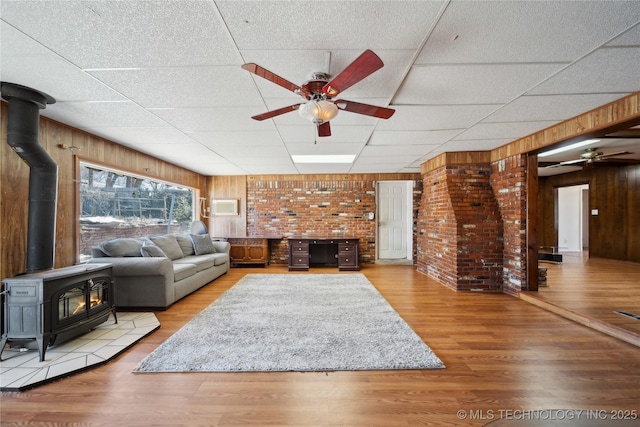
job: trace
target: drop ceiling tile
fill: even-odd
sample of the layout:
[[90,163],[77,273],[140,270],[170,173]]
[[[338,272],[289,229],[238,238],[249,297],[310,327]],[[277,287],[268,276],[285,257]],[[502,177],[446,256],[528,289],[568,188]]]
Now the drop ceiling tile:
[[253,157],[262,157],[266,162],[270,159],[282,157],[288,157],[288,154],[284,147],[271,146],[259,147],[255,146],[244,149],[232,146],[221,145],[217,145],[214,149],[215,152],[225,158],[243,157],[247,155]]
[[366,143],[374,128],[370,126],[335,126],[332,122],[331,131],[332,135],[328,137],[317,137],[317,129],[312,123],[305,126],[278,126],[278,130],[284,142],[289,143],[303,142],[312,143],[316,142],[319,143],[342,142]]
[[351,167],[350,172],[353,173],[389,173],[398,172],[405,168],[407,164],[403,162],[395,163],[381,163],[361,162],[357,162]]
[[515,139],[523,137],[556,124],[558,121],[541,121],[537,122],[523,122],[491,123],[483,123],[472,126],[467,130],[453,139],[455,140],[476,140],[499,139]]
[[272,164],[264,163],[260,164],[252,165],[250,167],[250,173],[244,173],[247,174],[297,174],[298,171],[293,164],[289,165]]
[[287,143],[286,146],[287,150],[290,155],[335,155],[358,154],[362,151],[364,144],[362,143],[343,143],[319,141],[317,144],[309,143]]
[[169,125],[161,119],[132,102],[57,102],[40,111],[41,115],[77,128],[110,127],[147,127],[151,128],[160,127],[168,127]]
[[533,62],[572,62],[629,28],[640,20],[640,9],[636,1],[594,1],[586,2],[564,1],[462,1],[450,3],[429,38],[416,63],[422,64],[486,63]]
[[270,158],[265,162],[265,158],[259,155],[254,155],[253,153],[247,152],[242,155],[238,155],[228,159],[241,167],[252,167],[257,165],[261,165],[267,163],[272,166],[282,166],[293,165],[293,162],[290,156],[287,155],[278,157]]
[[52,53],[49,49],[26,35],[4,21],[0,21],[0,39],[3,43],[0,43],[0,50],[3,60],[11,56],[39,55],[42,54],[46,55]]
[[391,106],[397,111],[389,120],[380,120],[375,131],[398,131],[445,130],[451,130],[465,128],[480,121],[498,108],[499,104],[488,104],[486,105],[459,105],[455,106],[451,105],[395,105]]
[[[331,1],[327,2],[307,1],[286,2],[276,1],[244,2],[230,1],[217,1],[216,4],[239,49],[322,50],[339,48],[344,49],[417,49],[425,34],[444,2],[440,1],[416,2],[380,1],[372,2],[350,1]],[[321,24],[322,19],[329,19],[330,25]]]
[[30,36],[82,68],[110,68],[185,65],[201,65],[240,64],[240,58],[224,24],[220,19],[212,2],[192,1],[173,2],[164,0],[91,2],[75,0],[60,1],[2,1],[2,18]]
[[170,163],[178,165],[205,175],[226,174],[221,171],[227,171],[233,175],[247,173],[237,166],[213,152],[213,151],[196,143],[188,145],[159,144],[150,149],[150,145],[143,145],[138,150],[144,153],[153,154],[153,156],[166,161]]
[[[68,101],[121,101],[126,99],[107,86],[95,81],[92,77],[54,55],[30,55],[20,56],[2,57],[2,66],[0,70],[1,80],[23,85],[46,93],[54,98],[57,102]],[[42,73],[42,69],[46,69],[47,73]]]
[[578,95],[558,95],[524,96],[520,97],[501,108],[483,120],[483,123],[498,122],[525,121],[540,121],[565,120],[595,108],[613,101],[619,98],[619,94],[580,94]]
[[610,47],[617,46],[640,46],[640,22],[633,27],[613,40],[605,45]]
[[442,130],[428,131],[424,130],[408,131],[386,131],[376,129],[372,135],[367,145],[370,146],[393,146],[416,145],[424,146],[427,145],[439,145],[451,139],[464,130],[462,129]]
[[171,144],[176,145],[176,149],[180,149],[180,146],[184,144],[194,144],[193,138],[174,128],[168,127],[107,127],[97,126],[95,127],[81,127],[80,129],[84,130],[90,133],[132,148],[138,148],[143,145]]
[[640,80],[637,73],[630,73],[629,70],[636,70],[640,61],[640,47],[614,47],[600,49],[571,65],[531,90],[528,94],[568,94],[591,93],[617,93],[621,98],[623,94],[640,90]]
[[222,132],[188,132],[189,136],[202,144],[215,149],[217,146],[227,147],[232,146],[241,149],[249,149],[253,146],[266,146],[277,147],[282,145],[282,140],[275,130],[270,131]]
[[376,146],[366,145],[360,155],[360,159],[366,160],[366,158],[383,158],[388,159],[397,156],[404,156],[413,158],[421,156],[435,148],[437,146],[423,145],[390,146]]
[[426,103],[444,105],[479,104],[506,103],[521,95],[562,68],[562,64],[478,64],[476,65],[445,65],[413,67],[409,73],[405,82],[392,102],[396,104],[421,104]]
[[125,96],[147,108],[176,108],[199,107],[228,106],[261,106],[261,101],[248,73],[236,66],[205,67],[175,67],[144,69],[98,70],[89,72],[96,78],[121,93]]
[[149,110],[169,123],[177,127],[186,132],[203,132],[207,131],[218,132],[245,131],[274,131],[274,125],[268,121],[261,122],[251,119],[251,116],[258,114],[263,111],[261,107],[207,107],[205,108],[150,108]]
[[359,160],[364,161],[369,161],[375,164],[375,163],[382,164],[382,163],[395,165],[396,164],[400,164],[404,167],[410,164],[421,157],[420,155],[401,155],[399,154],[394,156],[391,155],[382,157],[360,157]]
[[173,159],[173,161],[178,161],[195,158],[200,161],[224,163],[224,159],[210,149],[196,142],[192,142],[188,144],[157,144],[154,149],[154,151],[168,159]]
[[215,149],[217,146],[231,146],[239,150],[250,149],[253,147],[282,147],[283,143],[278,134],[273,131],[252,131],[238,132],[234,131],[224,132],[192,132],[188,133],[191,137],[205,145]]

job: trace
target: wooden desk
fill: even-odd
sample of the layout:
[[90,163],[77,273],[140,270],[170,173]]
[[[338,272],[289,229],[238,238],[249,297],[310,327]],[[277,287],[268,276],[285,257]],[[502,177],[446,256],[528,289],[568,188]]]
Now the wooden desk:
[[288,267],[289,271],[308,271],[311,265],[320,266],[337,266],[340,271],[354,271],[359,270],[358,253],[359,238],[329,238],[307,237],[293,237],[288,239],[289,253],[289,260]]

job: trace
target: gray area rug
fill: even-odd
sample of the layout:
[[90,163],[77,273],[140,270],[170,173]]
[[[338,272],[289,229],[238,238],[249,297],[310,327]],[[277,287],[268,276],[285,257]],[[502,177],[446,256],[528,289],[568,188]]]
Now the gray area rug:
[[162,344],[142,361],[135,372],[218,372],[285,371],[382,370],[395,369],[427,369],[444,368],[443,363],[387,302],[362,273],[354,274],[248,274]]

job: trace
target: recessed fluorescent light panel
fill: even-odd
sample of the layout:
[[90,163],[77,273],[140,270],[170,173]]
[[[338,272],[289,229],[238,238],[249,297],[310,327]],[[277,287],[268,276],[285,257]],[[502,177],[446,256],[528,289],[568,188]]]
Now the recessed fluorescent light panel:
[[598,139],[589,139],[587,140],[581,141],[567,146],[555,149],[538,154],[538,157],[547,157],[552,155],[570,150],[588,145],[601,141]]
[[324,164],[328,163],[333,164],[340,163],[351,164],[355,159],[356,155],[290,155],[294,163],[309,163],[318,164],[322,163]]

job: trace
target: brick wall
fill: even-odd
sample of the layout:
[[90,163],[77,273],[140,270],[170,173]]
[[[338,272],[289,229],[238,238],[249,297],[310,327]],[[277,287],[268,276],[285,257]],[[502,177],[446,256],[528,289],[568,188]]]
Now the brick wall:
[[527,266],[526,261],[526,243],[527,239],[526,228],[526,155],[519,155],[491,163],[491,185],[498,203],[503,223],[504,233],[503,288],[506,293],[516,293],[527,288],[526,277]]
[[[368,219],[367,213],[376,212],[375,187],[375,180],[301,180],[292,175],[291,179],[251,180],[247,181],[247,235],[281,235],[286,237],[280,242],[272,242],[270,249],[270,262],[274,264],[287,264],[288,258],[287,237],[299,235],[322,236],[346,236],[360,238],[359,261],[363,264],[375,262],[375,250],[376,222]],[[417,193],[414,191],[414,200],[419,200],[421,188],[417,186]],[[417,212],[417,204],[413,211]]]
[[493,290],[502,288],[502,254],[503,250],[502,223],[498,206],[490,184],[490,176],[491,170],[489,164],[466,164],[462,165],[447,165],[435,169],[423,175],[423,192],[417,224],[418,232],[417,258],[418,270],[455,289],[462,290],[476,289]]

